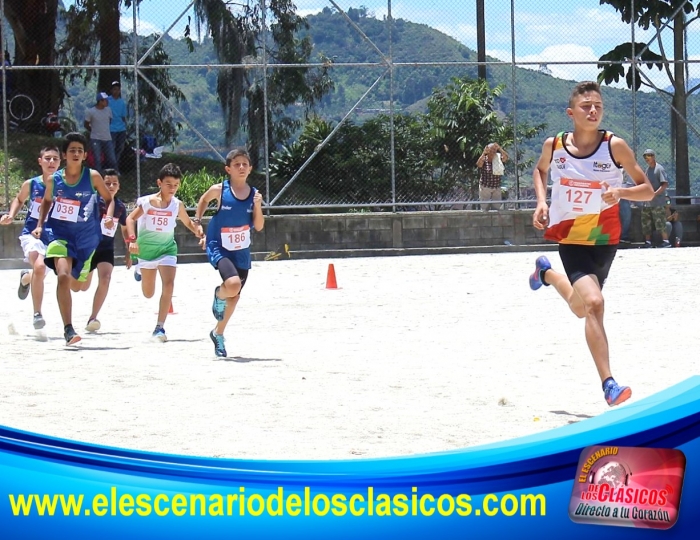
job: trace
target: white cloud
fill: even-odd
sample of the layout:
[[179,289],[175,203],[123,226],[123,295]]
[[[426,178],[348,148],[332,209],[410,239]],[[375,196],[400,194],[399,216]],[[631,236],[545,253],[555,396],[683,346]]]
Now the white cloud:
[[[540,53],[518,56],[516,53],[516,63],[528,63],[518,66],[538,71],[542,65],[546,65],[554,77],[569,80],[588,80],[595,79],[598,71],[596,67],[598,57],[590,46],[583,46],[571,43],[565,44],[552,45],[545,47]],[[509,63],[513,57],[511,51],[494,49],[496,50],[487,50],[487,55]],[[583,64],[561,64],[555,62],[564,62],[573,60],[580,62],[591,62]]]
[[[157,25],[151,22],[141,19],[136,19],[136,25],[137,33],[142,36],[149,35],[154,33],[163,34],[172,23],[172,19],[167,25]],[[185,27],[187,24],[187,18],[180,20],[168,33],[169,36],[175,39],[181,39],[184,35]],[[120,30],[123,32],[133,32],[133,21],[132,17],[126,17],[122,16],[120,19]]]
[[[518,67],[534,70],[547,70],[556,78],[575,81],[596,80],[599,72],[597,68],[598,55],[589,47],[570,43],[546,46],[540,53],[518,56],[517,54],[515,60]],[[660,71],[655,68],[649,70],[644,67],[643,72],[653,84],[662,89],[668,87],[670,83],[665,70]],[[487,49],[487,55],[505,62],[511,62],[511,51],[503,49]],[[700,79],[700,63],[690,63],[689,68],[689,77]],[[615,87],[626,88],[626,84],[624,80],[610,85]],[[639,89],[643,91],[656,91],[644,85]],[[573,59],[582,63],[570,64],[565,62]],[[692,60],[699,60],[700,56],[690,58]]]
[[323,8],[310,8],[306,9],[299,9],[297,10],[297,14],[302,17],[307,17],[313,15],[315,15],[321,12]]
[[471,44],[476,43],[477,35],[477,30],[475,25],[465,24],[459,24],[457,25],[435,25],[433,28],[459,41],[464,44]]

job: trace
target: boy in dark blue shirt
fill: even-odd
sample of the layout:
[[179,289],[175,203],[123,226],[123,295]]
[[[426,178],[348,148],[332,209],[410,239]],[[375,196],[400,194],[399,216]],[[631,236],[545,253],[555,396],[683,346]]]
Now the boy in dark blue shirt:
[[225,168],[228,178],[221,183],[214,185],[200,197],[196,211],[196,216],[192,221],[201,227],[201,218],[212,201],[217,201],[217,209],[207,228],[205,246],[210,263],[219,271],[223,283],[215,288],[212,312],[217,322],[216,326],[210,333],[210,337],[214,344],[216,357],[227,357],[224,341],[224,331],[236,307],[251,266],[251,228],[260,231],[264,226],[264,216],[262,212],[262,196],[257,189],[248,185],[247,179],[252,171],[250,156],[244,148],[237,148],[227,154]]
[[[122,239],[128,246],[126,223],[127,211],[125,205],[116,196],[120,186],[118,173],[113,169],[105,169],[104,182],[107,189],[112,195],[113,217],[109,217],[109,207],[100,196],[98,202],[102,237],[90,262],[90,273],[86,282],[82,284],[81,290],[87,290],[90,285],[93,271],[97,269],[98,279],[98,285],[94,297],[92,311],[85,329],[89,332],[95,332],[100,329],[101,324],[97,317],[104,303],[107,296],[114,266],[114,241],[117,229],[116,223],[120,224]],[[126,256],[125,261],[128,270],[131,265],[131,258]]]

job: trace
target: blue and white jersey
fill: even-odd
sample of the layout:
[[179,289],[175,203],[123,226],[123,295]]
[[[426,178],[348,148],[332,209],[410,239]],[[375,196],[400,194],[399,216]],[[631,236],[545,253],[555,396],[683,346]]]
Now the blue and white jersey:
[[68,183],[65,178],[65,170],[61,170],[54,173],[53,204],[49,213],[47,223],[55,239],[87,241],[88,245],[94,243],[93,251],[101,239],[101,234],[96,191],[92,184],[90,168],[84,167],[78,181],[74,184]]
[[[26,202],[28,208],[25,223],[21,235],[27,235],[32,234],[38,223],[40,206],[44,196],[46,187],[41,176],[38,176],[31,179],[29,199]],[[47,245],[50,241],[50,232],[47,227],[43,227],[41,238],[42,242]]]
[[237,199],[231,187],[230,180],[226,179],[222,184],[222,191],[219,208],[208,225],[206,238],[207,246],[207,251],[211,264],[216,267],[220,259],[225,257],[231,260],[236,268],[247,270],[251,268],[251,235],[253,224],[253,198],[258,189],[251,187],[248,197],[244,199]]

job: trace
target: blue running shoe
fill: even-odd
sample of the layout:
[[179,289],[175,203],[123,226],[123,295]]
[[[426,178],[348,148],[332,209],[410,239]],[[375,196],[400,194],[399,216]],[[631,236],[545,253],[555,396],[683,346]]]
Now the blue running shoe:
[[167,336],[166,336],[164,328],[161,326],[156,326],[156,327],[152,335],[153,339],[164,343],[167,342]]
[[227,354],[224,343],[225,340],[223,335],[216,334],[213,330],[210,333],[210,337],[213,342],[215,346],[215,353],[217,357],[227,357]]
[[134,270],[134,277],[135,281],[140,282],[142,279],[141,273],[139,271],[138,267],[135,267]]
[[215,291],[214,298],[212,306],[212,312],[214,316],[217,321],[222,321],[224,318],[224,313],[226,306],[226,300],[223,300],[218,297],[218,293],[220,289],[220,286],[216,286]]
[[551,269],[551,264],[548,259],[544,256],[540,256],[536,261],[536,267],[535,271],[529,278],[529,283],[530,287],[533,291],[539,289],[543,285],[550,285],[545,283],[541,279],[542,271],[545,271]]
[[631,397],[632,393],[631,389],[626,386],[619,386],[614,380],[610,379],[606,384],[604,393],[607,404],[611,407],[623,403]]

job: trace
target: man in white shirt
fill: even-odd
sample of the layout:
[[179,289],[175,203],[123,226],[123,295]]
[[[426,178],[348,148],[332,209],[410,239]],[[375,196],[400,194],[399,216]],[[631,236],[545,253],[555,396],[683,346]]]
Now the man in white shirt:
[[95,163],[95,167],[102,175],[105,168],[112,168],[118,171],[113,143],[110,131],[110,125],[112,118],[112,112],[108,104],[108,95],[103,92],[98,92],[96,100],[96,105],[86,111],[84,126],[90,133],[90,146],[93,153]]

